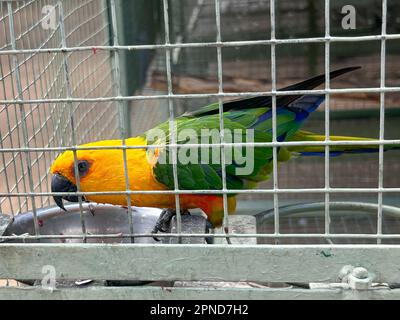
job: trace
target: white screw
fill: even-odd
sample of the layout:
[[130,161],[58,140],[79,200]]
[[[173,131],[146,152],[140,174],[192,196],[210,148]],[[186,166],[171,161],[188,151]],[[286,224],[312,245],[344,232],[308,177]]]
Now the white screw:
[[350,265],[345,265],[341,270],[339,274],[339,279],[340,279],[342,283],[348,283],[348,284],[351,289],[358,290],[368,290],[371,284],[372,280],[369,275],[368,270],[362,267],[354,267]]

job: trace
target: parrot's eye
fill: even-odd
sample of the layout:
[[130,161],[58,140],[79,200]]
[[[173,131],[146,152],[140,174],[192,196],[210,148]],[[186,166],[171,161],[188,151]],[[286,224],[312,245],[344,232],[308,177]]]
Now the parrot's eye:
[[82,176],[86,174],[89,168],[89,162],[85,160],[79,160],[77,166],[78,166],[78,170],[81,177]]

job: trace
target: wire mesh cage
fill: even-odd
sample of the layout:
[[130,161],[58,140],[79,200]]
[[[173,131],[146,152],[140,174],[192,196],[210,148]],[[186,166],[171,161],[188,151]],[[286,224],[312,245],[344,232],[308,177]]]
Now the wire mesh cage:
[[[53,29],[43,29],[43,21],[42,8],[53,3],[44,1],[32,1],[28,2],[1,2],[2,27],[1,50],[33,50],[16,56],[6,54],[1,56],[1,72],[2,100],[47,99],[56,99],[70,96],[95,97],[112,94],[112,78],[110,54],[106,52],[97,53],[80,51],[64,53],[60,52],[46,52],[46,48],[61,48],[65,46],[73,47],[109,44],[109,24],[107,18],[107,9],[104,3],[97,1],[66,3],[64,8],[63,25],[59,24]],[[34,103],[23,106],[16,104],[2,104],[1,116],[3,124],[1,134],[1,147],[12,151],[2,153],[2,179],[1,192],[10,193],[45,192],[49,187],[48,169],[58,152],[42,150],[26,153],[16,149],[27,147],[46,149],[53,147],[68,146],[90,140],[118,136],[117,110],[112,101],[104,102],[99,101],[91,103],[69,103],[64,102],[42,103]],[[51,204],[49,196],[25,197],[6,197],[1,197],[1,212],[16,214],[30,210],[34,207],[43,207]],[[104,127],[96,129],[98,122],[104,122]],[[36,53],[35,49],[42,49],[43,53]],[[68,68],[68,79],[64,69]],[[74,142],[72,131],[76,137]]]
[[[63,253],[81,254],[80,247],[73,253],[68,245],[75,242],[124,243],[108,252],[114,259],[113,268],[127,255],[144,266],[159,252],[168,258],[174,255],[212,257],[222,256],[237,261],[237,266],[226,274],[205,274],[200,271],[168,275],[161,269],[131,272],[120,264],[121,271],[89,273],[90,267],[98,256],[90,251],[81,270],[73,267],[62,272],[65,279],[76,279],[76,274],[89,279],[114,280],[241,280],[268,282],[312,282],[329,278],[331,283],[338,269],[325,278],[323,264],[313,275],[273,273],[266,278],[262,269],[250,276],[244,266],[247,255],[261,254],[260,261],[276,250],[288,250],[288,259],[297,260],[297,255],[282,245],[300,245],[292,250],[313,254],[305,245],[330,245],[329,250],[316,250],[327,258],[333,245],[352,244],[343,261],[375,266],[380,277],[375,282],[395,282],[388,266],[379,266],[356,254],[351,261],[347,259],[360,244],[374,244],[374,250],[399,242],[400,166],[398,150],[384,152],[386,147],[399,144],[399,85],[400,23],[395,14],[400,8],[395,0],[371,0],[356,4],[357,28],[347,29],[342,25],[346,1],[226,0],[163,0],[145,1],[101,0],[75,1],[29,0],[31,1],[0,1],[0,162],[0,212],[7,225],[1,230],[2,250],[26,250],[11,242],[27,242],[60,269]],[[185,203],[183,196],[208,196],[211,191],[203,188],[181,189],[179,180],[184,178],[175,159],[181,147],[173,130],[178,116],[217,102],[218,128],[224,130],[224,103],[232,99],[271,96],[271,138],[257,144],[243,142],[244,146],[271,149],[271,176],[254,188],[228,188],[225,154],[229,144],[221,133],[216,145],[222,154],[218,174],[223,182],[212,194],[222,199],[223,228],[210,235],[206,222],[193,216],[184,215]],[[83,190],[80,181],[78,154],[80,150],[119,151],[125,179],[123,189]],[[317,132],[325,138],[320,141],[286,141],[277,135],[278,98],[289,96],[319,96],[326,100],[305,123],[304,130]],[[168,147],[172,155],[171,169],[172,181],[169,188],[140,190],[130,179],[128,159],[135,149],[149,150]],[[157,243],[151,230],[162,210],[141,208],[141,197],[172,197],[176,214],[168,233],[158,235],[162,243]],[[75,189],[53,193],[50,168],[57,157],[66,151],[72,152]],[[170,140],[164,146],[130,145],[129,137],[142,137],[143,133],[164,121],[169,125]],[[314,157],[298,157],[279,166],[282,148],[305,146],[323,146],[323,152]],[[325,72],[325,84],[311,90],[278,89]],[[376,147],[376,152],[331,157],[333,147],[351,145]],[[4,272],[4,279],[39,279],[41,262],[37,262],[37,270]],[[122,197],[126,203],[121,205],[86,203],[87,197]],[[228,214],[233,193],[237,196],[237,215],[246,217],[257,216],[238,225]],[[335,80],[328,77],[331,71],[349,66],[362,66],[360,70]],[[54,206],[53,195],[79,202],[68,206],[69,216]],[[206,243],[213,236],[219,244],[225,237],[235,251]],[[338,141],[331,136],[366,137],[374,141]],[[99,140],[120,141],[115,145],[81,146]],[[40,246],[46,242],[56,243],[55,249]],[[371,251],[372,261],[384,253]],[[203,245],[199,248],[186,249],[195,243]],[[255,247],[239,249],[242,243]],[[209,247],[223,250],[213,254]],[[184,262],[175,273],[187,267]]]
[[[222,88],[224,93],[259,92],[271,90],[271,51],[268,47],[271,34],[270,1],[220,1],[220,32],[223,43],[221,50]],[[312,37],[323,37],[325,33],[325,3],[316,1],[276,1],[275,6],[275,37],[285,39],[276,46],[275,68],[277,89],[318,73],[323,73],[325,68],[325,43],[306,39]],[[338,39],[331,42],[328,57],[331,70],[350,65],[361,65],[364,72],[333,81],[332,88],[366,88],[380,85],[381,65],[381,42],[371,40],[382,32],[382,1],[372,1],[357,7],[357,28],[353,30],[344,30],[341,24],[343,17],[341,10],[346,3],[332,0],[329,4],[330,37],[353,36],[362,38],[366,41]],[[363,136],[373,138],[380,138],[380,92],[348,92],[344,91],[330,94],[329,107],[329,131],[331,135]],[[217,52],[212,46],[173,48],[171,54],[171,76],[173,92],[177,94],[214,93],[218,91],[218,71]],[[186,1],[184,5],[176,0],[169,10],[171,43],[213,43],[217,31],[214,1]],[[360,167],[360,156],[331,158],[329,162],[329,186],[340,188],[378,188],[379,157],[376,153],[362,156],[363,165]],[[325,172],[326,162],[322,157],[297,159],[280,167],[277,177],[279,188],[322,188],[327,184]],[[150,69],[150,78],[142,92],[146,94],[158,94],[167,92],[166,66],[164,53],[160,51]],[[384,139],[398,139],[397,121],[398,93],[394,90],[385,94],[385,126]],[[347,218],[341,213],[337,222],[333,216],[332,225],[340,233],[345,233],[350,224],[356,226],[360,234],[368,233],[375,234],[377,229],[377,216],[371,215],[350,223],[346,219],[354,219],[354,212]],[[386,42],[384,57],[385,82],[389,86],[396,86],[399,48],[395,39]],[[239,211],[256,213],[273,206],[273,196],[264,193],[240,195]],[[324,218],[303,219],[290,216],[289,221],[281,222],[283,228],[289,233],[319,231],[324,232]],[[398,155],[394,152],[385,154],[382,184],[388,188],[396,188],[398,184],[397,174],[389,174],[399,172]],[[278,202],[283,206],[296,203],[324,201],[325,197],[322,193],[315,193],[311,191],[307,193],[280,193]],[[358,201],[378,204],[378,193],[351,192],[344,193],[332,193],[329,198],[333,201]],[[216,101],[211,98],[197,98],[177,99],[173,103],[177,114]],[[322,106],[305,124],[306,130],[324,132],[326,112]],[[394,13],[399,4],[390,1],[386,4],[388,15],[386,22],[388,33],[397,34],[399,27]],[[139,133],[157,123],[158,119],[167,119],[168,113],[160,114],[157,106],[152,117],[145,117],[134,133]],[[389,215],[383,215],[386,232],[393,233],[396,224]],[[397,205],[398,193],[385,194],[382,201],[388,205]],[[133,114],[141,119],[147,112],[142,109],[143,105],[139,102],[137,108],[133,105]],[[259,232],[274,233],[273,222],[259,227]],[[273,188],[273,178],[258,187],[262,188]],[[310,243],[323,243],[327,241],[309,238],[303,241]],[[344,239],[349,243],[360,242],[375,242],[371,240]],[[296,243],[299,239],[281,240]],[[273,243],[275,239],[270,239],[267,243]],[[243,45],[247,40],[250,45]]]

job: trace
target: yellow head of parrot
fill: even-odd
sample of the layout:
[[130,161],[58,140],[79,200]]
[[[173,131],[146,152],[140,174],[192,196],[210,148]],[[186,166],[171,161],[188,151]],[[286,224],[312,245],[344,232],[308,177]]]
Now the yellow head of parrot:
[[[77,150],[76,155],[76,165],[79,176],[80,191],[86,192],[101,191],[121,191],[125,190],[125,178],[123,158],[123,149],[100,149],[88,150]],[[77,192],[75,170],[75,159],[73,151],[66,151],[58,156],[49,171],[53,174],[51,188],[52,192]],[[97,146],[108,147],[121,146],[121,140],[106,140],[82,145],[82,147],[99,147]],[[73,202],[77,202],[79,198],[75,195],[65,195],[63,196],[54,196],[54,200],[59,207],[65,210],[63,203],[63,199]],[[96,201],[95,197],[92,199],[86,199]]]
[[[106,140],[82,145],[82,147],[110,147],[110,149],[105,148],[99,149],[81,150],[77,150],[76,155],[77,166],[79,177],[80,191],[85,192],[93,192],[126,191],[126,177],[124,166],[123,150],[114,147],[123,145],[121,140]],[[129,185],[130,190],[163,190],[167,188],[161,184],[154,178],[153,173],[154,159],[149,158],[145,148],[134,148],[126,150],[126,155]],[[77,192],[76,184],[74,155],[72,151],[66,151],[58,156],[51,167],[50,171],[53,175],[51,187],[51,192]],[[127,205],[127,200],[126,195],[101,194],[103,195],[86,195],[83,199],[90,201],[120,205]],[[132,195],[131,202],[137,205],[146,205],[150,206],[156,199],[155,195]],[[79,198],[75,195],[69,195],[59,196],[55,195],[54,199],[58,206],[64,209],[63,203],[63,199],[72,202],[77,202]],[[134,137],[126,140],[126,146],[146,146],[148,141],[143,137]]]

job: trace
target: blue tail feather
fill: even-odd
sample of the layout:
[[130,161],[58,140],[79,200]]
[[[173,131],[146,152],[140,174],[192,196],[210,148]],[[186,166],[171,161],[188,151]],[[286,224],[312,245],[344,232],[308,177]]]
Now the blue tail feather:
[[287,108],[296,113],[296,121],[301,122],[305,120],[308,116],[318,108],[325,99],[325,95],[305,95],[287,106]]
[[[276,112],[277,116],[288,112],[288,110],[292,112],[296,115],[295,121],[300,122],[304,121],[312,112],[316,110],[325,99],[325,95],[308,95],[300,98],[287,106],[278,106]],[[251,127],[253,128],[265,121],[272,119],[272,109],[269,109],[267,112],[263,113]]]

